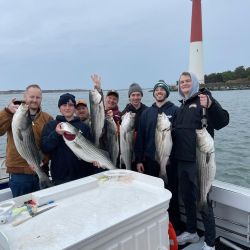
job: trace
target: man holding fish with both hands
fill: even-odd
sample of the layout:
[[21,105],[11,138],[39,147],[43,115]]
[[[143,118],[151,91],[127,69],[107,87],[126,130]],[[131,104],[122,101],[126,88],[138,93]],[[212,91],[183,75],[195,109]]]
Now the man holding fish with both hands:
[[137,139],[135,143],[135,158],[137,165],[137,172],[144,173],[156,177],[161,177],[164,181],[165,187],[169,189],[172,193],[172,198],[170,202],[169,213],[170,219],[175,226],[176,217],[178,217],[178,187],[176,187],[177,182],[177,169],[174,164],[175,162],[172,158],[170,162],[170,157],[173,143],[171,134],[173,121],[174,121],[178,107],[168,100],[170,93],[170,88],[163,80],[159,80],[155,85],[153,89],[153,96],[155,100],[152,106],[146,109],[141,115],[138,128]]
[[[51,163],[50,168],[53,184],[57,185],[80,178],[96,173],[95,168],[89,166],[89,163],[85,161],[70,148],[65,141],[75,141],[76,134],[69,133],[71,131],[66,131],[64,123],[67,123],[78,131],[81,131],[82,136],[88,140],[92,142],[92,137],[89,126],[82,122],[79,117],[74,116],[75,111],[76,107],[76,103],[75,96],[69,93],[64,93],[66,94],[61,95],[58,101],[58,107],[60,111],[61,115],[58,115],[55,120],[51,121],[45,125],[42,134],[41,147],[43,151],[51,156]],[[97,166],[99,163],[93,160],[92,163]]]

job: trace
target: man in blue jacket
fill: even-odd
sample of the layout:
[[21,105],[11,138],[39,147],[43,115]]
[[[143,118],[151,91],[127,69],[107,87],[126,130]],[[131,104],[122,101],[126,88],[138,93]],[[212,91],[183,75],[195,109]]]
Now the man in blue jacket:
[[[143,111],[140,117],[139,122],[137,137],[135,144],[135,158],[137,165],[137,170],[138,172],[147,174],[152,176],[159,177],[160,169],[160,164],[155,160],[156,149],[155,140],[155,136],[157,121],[158,114],[164,112],[167,116],[172,124],[173,124],[176,114],[178,107],[168,100],[168,97],[170,93],[170,88],[163,80],[159,80],[155,85],[153,91],[153,95],[155,99],[155,103]],[[178,188],[176,187],[178,182],[177,170],[175,165],[175,161],[170,157],[170,163],[166,168],[168,180],[168,183],[165,182],[165,187],[169,189],[172,193],[172,198],[170,202],[169,209],[169,214],[170,220],[173,224],[176,229],[179,223],[178,200]]]
[[[76,103],[75,96],[71,94],[67,93],[60,96],[58,103],[59,109],[62,115],[58,115],[55,120],[48,122],[44,127],[42,134],[41,148],[44,153],[50,154],[51,158],[51,164],[50,168],[51,172],[52,180],[55,185],[61,184],[70,181],[92,174],[96,173],[96,168],[92,166],[88,163],[82,160],[78,159],[68,146],[65,143],[62,136],[64,132],[61,127],[61,122],[68,122],[72,125],[80,130],[85,138],[92,140],[90,129],[87,125],[80,121],[79,117],[75,117],[74,115],[76,107]],[[93,170],[92,172],[89,170]]]
[[155,142],[155,134],[158,114],[164,112],[168,117],[171,123],[172,123],[176,113],[177,107],[171,102],[167,99],[170,93],[169,87],[163,80],[159,80],[155,85],[153,91],[153,95],[155,99],[155,103],[150,107],[143,111],[140,118],[138,131],[137,138],[135,145],[135,157],[137,165],[137,170],[138,172],[147,174],[152,176],[159,177],[160,167],[158,163],[155,158],[156,149]]

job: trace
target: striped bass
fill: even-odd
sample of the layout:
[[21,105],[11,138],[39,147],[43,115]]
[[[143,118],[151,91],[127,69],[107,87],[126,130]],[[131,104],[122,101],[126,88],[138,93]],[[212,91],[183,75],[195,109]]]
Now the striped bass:
[[212,185],[213,179],[214,181],[216,171],[215,154],[214,141],[210,134],[208,132],[206,128],[203,128],[195,131],[197,136],[196,141],[197,141],[196,146],[196,155],[198,170],[198,177],[199,195],[198,202],[199,206],[204,206],[202,205],[206,204],[207,199],[207,195]]
[[76,128],[67,122],[62,122],[61,124],[61,128],[65,131],[63,135],[63,138],[66,144],[72,151],[77,157],[87,162],[91,162],[91,163],[95,161],[99,162],[100,166],[104,168],[110,169],[114,169],[116,168],[109,158],[108,159],[103,151],[96,147],[93,143],[88,140],[82,135],[81,131]]
[[91,114],[91,125],[92,131],[94,138],[94,142],[97,147],[101,146],[100,145],[100,139],[104,125],[105,115],[104,107],[103,98],[102,94],[98,92],[99,91],[95,89],[89,91],[90,112]]
[[160,172],[159,176],[166,180],[167,180],[166,168],[172,148],[173,142],[172,143],[171,128],[171,123],[165,113],[160,113],[157,118],[157,122],[155,134],[156,157],[156,161],[160,164]]
[[129,112],[127,112],[127,113],[123,115],[121,124],[120,129],[120,138],[121,160],[121,164],[124,163],[126,167],[126,169],[131,170],[131,165],[133,154],[134,143],[134,139],[135,127],[134,129],[135,121],[135,113]]
[[113,162],[114,166],[116,166],[118,157],[119,155],[119,146],[118,129],[116,124],[113,118],[111,117],[107,117],[105,120],[103,131],[100,142],[100,148],[108,152],[112,162]]
[[52,186],[50,180],[46,174],[42,171],[41,167],[42,163],[41,154],[38,149],[36,144],[35,139],[34,133],[32,127],[32,122],[29,111],[28,105],[22,103],[14,114],[12,122],[12,130],[14,142],[17,150],[21,157],[26,160],[28,164],[37,174],[39,178],[39,184],[41,189],[46,188]]

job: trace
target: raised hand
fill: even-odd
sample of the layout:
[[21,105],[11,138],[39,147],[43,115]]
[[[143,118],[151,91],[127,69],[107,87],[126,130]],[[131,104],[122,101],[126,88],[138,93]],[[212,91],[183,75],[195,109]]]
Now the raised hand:
[[91,74],[91,78],[94,84],[94,88],[98,90],[99,92],[101,89],[101,77],[96,74],[93,74],[92,76]]

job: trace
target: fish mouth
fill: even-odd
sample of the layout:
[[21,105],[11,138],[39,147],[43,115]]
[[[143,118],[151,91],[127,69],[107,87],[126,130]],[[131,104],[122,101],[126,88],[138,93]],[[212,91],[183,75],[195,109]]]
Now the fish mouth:
[[63,136],[64,136],[65,139],[69,141],[73,141],[76,137],[76,135],[68,132],[64,132]]

